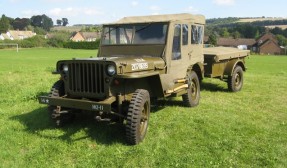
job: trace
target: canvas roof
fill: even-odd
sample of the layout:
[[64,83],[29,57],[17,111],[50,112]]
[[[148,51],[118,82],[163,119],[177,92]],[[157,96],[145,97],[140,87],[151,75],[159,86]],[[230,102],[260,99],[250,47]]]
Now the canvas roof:
[[125,17],[111,24],[126,24],[141,23],[145,23],[162,22],[181,21],[185,20],[187,21],[191,20],[196,23],[201,24],[205,24],[205,17],[202,15],[194,15],[186,13],[182,13],[184,14],[176,14],[158,15],[140,16]]

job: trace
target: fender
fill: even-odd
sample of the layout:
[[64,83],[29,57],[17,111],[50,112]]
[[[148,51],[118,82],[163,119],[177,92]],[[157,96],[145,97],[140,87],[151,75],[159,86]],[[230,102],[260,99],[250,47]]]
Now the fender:
[[245,68],[244,60],[240,59],[234,59],[230,61],[229,61],[226,66],[224,71],[224,75],[231,76],[235,67],[236,66],[238,65],[242,67],[243,71],[246,71],[246,66]]
[[124,88],[124,92],[122,93],[130,94],[128,93],[132,93],[136,90],[135,89],[139,88],[143,89],[148,90],[151,95],[151,97],[164,97],[164,93],[161,80],[160,79],[160,73],[157,71],[145,71],[141,72],[133,73],[128,74],[120,75],[115,76],[115,79],[119,79],[120,80],[125,81]]

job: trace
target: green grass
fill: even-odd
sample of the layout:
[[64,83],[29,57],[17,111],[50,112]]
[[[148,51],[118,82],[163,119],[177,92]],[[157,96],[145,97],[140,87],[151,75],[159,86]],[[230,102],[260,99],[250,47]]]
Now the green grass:
[[200,105],[195,108],[189,108],[183,107],[180,98],[160,102],[160,107],[152,109],[148,133],[143,143],[136,146],[129,146],[125,144],[124,133],[124,127],[118,124],[98,123],[86,116],[79,117],[73,124],[60,129],[54,128],[48,119],[45,105],[38,104],[36,97],[49,91],[52,84],[58,79],[58,75],[50,75],[58,59],[70,59],[74,57],[87,57],[96,55],[96,51],[90,50],[42,49],[26,49],[18,53],[14,50],[0,50],[0,167],[287,167],[287,158],[287,57],[271,56],[251,56],[247,61],[248,70],[245,74],[244,86],[241,92],[235,93],[228,93],[226,83],[215,79],[205,79],[202,87]]

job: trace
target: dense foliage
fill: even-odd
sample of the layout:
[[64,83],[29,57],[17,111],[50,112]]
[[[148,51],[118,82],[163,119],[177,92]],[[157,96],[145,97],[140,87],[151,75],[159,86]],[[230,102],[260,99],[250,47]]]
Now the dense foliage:
[[287,29],[282,29],[277,27],[270,29],[272,28],[268,28],[265,26],[282,25],[287,25],[287,21],[286,19],[278,20],[273,20],[257,21],[245,23],[243,22],[237,22],[241,19],[239,18],[230,17],[228,18],[219,18],[207,19],[206,22],[207,23],[205,33],[206,36],[214,36],[210,38],[213,39],[217,37],[232,38],[252,38],[256,39],[260,37],[262,35],[267,32],[271,32],[272,34],[276,35],[278,42],[279,40],[279,45],[283,46],[287,46]]
[[99,48],[100,40],[96,40],[98,41],[90,42],[68,42],[64,43],[64,48],[79,49],[97,49]]

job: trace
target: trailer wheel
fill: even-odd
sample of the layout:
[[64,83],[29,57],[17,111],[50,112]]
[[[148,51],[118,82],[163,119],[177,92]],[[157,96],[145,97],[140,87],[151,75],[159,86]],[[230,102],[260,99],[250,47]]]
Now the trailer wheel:
[[243,71],[241,66],[236,66],[234,69],[234,70],[231,76],[228,76],[228,87],[229,91],[233,92],[237,92],[241,90],[243,85]]
[[143,140],[145,136],[147,131],[149,118],[150,112],[150,96],[148,90],[138,89],[133,94],[129,106],[127,115],[126,130],[126,138],[128,143],[132,145],[135,145],[139,143]]
[[[49,115],[51,119],[55,124],[58,127],[60,127],[71,121],[74,117],[74,115],[72,113],[68,112],[68,109],[62,108],[60,109],[63,111],[67,111],[67,113],[62,113],[60,114],[56,113],[57,107],[55,106],[49,105],[48,108]],[[64,95],[65,93],[64,86],[64,82],[61,80],[60,80],[56,82],[51,89],[50,94],[49,92],[49,97],[60,97]]]
[[193,107],[198,105],[199,104],[200,94],[200,85],[199,80],[197,74],[193,71],[191,71],[188,75],[188,84],[187,93],[183,95],[182,94],[183,103],[188,107]]

